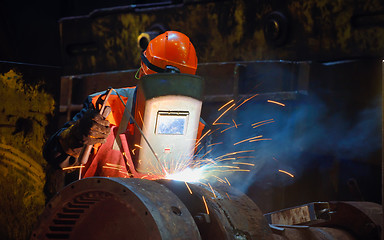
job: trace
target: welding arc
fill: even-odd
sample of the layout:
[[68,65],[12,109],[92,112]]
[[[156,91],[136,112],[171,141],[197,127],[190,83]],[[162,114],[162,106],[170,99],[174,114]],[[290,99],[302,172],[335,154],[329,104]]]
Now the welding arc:
[[[151,151],[155,157],[157,161],[162,167],[163,170],[164,168],[164,166],[163,165],[156,154],[154,150],[145,136],[142,130],[139,126],[136,121],[132,115],[131,111],[128,110],[130,109],[126,109],[129,114],[130,119],[132,119],[132,120],[142,136],[149,147]],[[126,105],[120,95],[116,90],[112,88],[112,89],[117,95],[124,106],[125,108],[126,106]]]

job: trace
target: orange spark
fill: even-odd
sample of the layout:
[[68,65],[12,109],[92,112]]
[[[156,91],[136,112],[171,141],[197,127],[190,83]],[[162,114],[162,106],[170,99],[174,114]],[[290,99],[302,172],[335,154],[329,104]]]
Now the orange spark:
[[294,178],[294,175],[286,171],[282,170],[278,170],[278,171],[286,174],[293,178]]
[[226,183],[226,181],[225,181],[219,177],[215,175],[211,175],[214,177],[219,181],[223,183]]
[[216,197],[216,195],[211,185],[210,184],[209,182],[208,184],[214,196],[215,199]]
[[144,126],[144,122],[140,111],[138,111],[139,117],[141,121],[141,122]]
[[107,163],[106,164],[106,165],[119,168],[122,168],[123,166],[117,164]]
[[208,147],[215,146],[213,145],[223,144],[223,142],[218,142],[220,143],[214,143],[207,146]]
[[134,146],[139,148],[142,149],[142,146],[138,145],[139,144],[134,144]]
[[103,166],[103,168],[106,168],[116,170],[121,170],[117,167]]
[[227,161],[234,160],[237,158],[235,157],[231,158],[224,158],[217,161],[218,162]]
[[211,132],[211,129],[209,129],[201,138],[200,136],[200,140],[199,138],[195,145],[199,144],[202,139],[209,133]]
[[245,158],[257,158],[254,156],[241,156],[237,157],[238,159]]
[[270,121],[272,122],[266,122],[255,126],[252,128],[256,128],[266,124],[272,123],[275,121]]
[[202,196],[202,198],[204,202],[205,207],[208,215],[209,215],[209,210],[207,204],[207,203],[204,196]]
[[235,127],[237,128],[238,126],[234,120],[232,119],[233,122]]
[[250,124],[252,125],[250,126],[253,126],[261,124],[267,122],[268,123],[275,122],[272,117],[271,119],[269,119],[262,121]]
[[231,200],[231,199],[228,194],[227,192],[226,194],[229,200]]
[[[204,149],[204,147],[201,147],[196,153],[195,155],[198,155],[200,151]],[[200,142],[196,147],[195,145],[194,152],[198,147],[200,145],[202,144]]]
[[270,138],[262,138],[258,139],[250,140],[250,142],[262,141],[271,140],[273,139]]
[[227,178],[225,177],[224,177],[229,186],[231,186],[231,185]]
[[258,138],[261,138],[263,136],[261,135],[253,137],[252,137],[238,142],[233,144],[234,145],[235,145],[248,141]]
[[245,103],[246,102],[250,100],[260,94],[256,94],[251,97],[247,99],[246,99],[239,105],[233,110],[235,110]]
[[186,181],[185,184],[187,187],[191,195],[192,194],[193,194],[188,184],[187,183]]
[[[127,162],[125,162],[128,167],[130,167],[130,164],[128,163],[128,159],[125,152],[122,153],[122,154],[124,157],[126,161]],[[135,149],[134,148],[134,150],[135,150]]]
[[233,126],[229,127],[221,131],[220,133],[222,133],[230,129],[235,127],[236,126]]
[[252,170],[244,169],[240,169],[236,168],[236,169],[220,170],[213,169],[209,171],[213,171],[212,172],[214,171],[219,172],[249,172]]
[[283,106],[284,108],[285,104],[275,101],[271,100],[267,100],[267,102],[272,103]]
[[226,113],[233,107],[236,105],[234,104],[232,104],[229,108],[224,111],[212,124],[213,125],[217,125],[217,123],[216,122]]
[[226,168],[239,169],[239,167],[229,166],[214,166],[217,168]]
[[121,173],[129,176],[130,174],[129,173],[122,171],[118,171]]
[[[241,124],[237,124],[237,125],[231,126],[221,131],[220,133],[222,133],[232,128],[236,127],[237,129],[237,126],[243,125]],[[219,124],[221,123],[216,123]],[[228,125],[230,124],[225,124]]]
[[203,158],[213,150],[212,148],[211,150],[207,151],[201,158]]
[[219,159],[225,157],[225,156],[234,155],[241,153],[249,152],[253,152],[256,150],[243,150],[245,151],[241,151],[229,153],[223,155],[215,158],[215,159]]
[[233,99],[229,101],[218,109],[218,111],[222,110],[223,108],[234,101]]
[[245,165],[254,166],[254,164],[241,162],[234,162],[231,164],[238,164]]
[[215,123],[215,125],[230,125],[230,123]]
[[81,168],[86,167],[83,165],[79,165],[81,166],[73,166],[62,168],[62,170],[67,170]]

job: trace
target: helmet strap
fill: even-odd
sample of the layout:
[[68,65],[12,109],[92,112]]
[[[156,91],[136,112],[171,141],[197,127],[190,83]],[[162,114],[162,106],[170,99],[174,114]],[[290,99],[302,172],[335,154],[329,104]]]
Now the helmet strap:
[[147,59],[143,53],[141,53],[141,59],[142,61],[149,69],[158,73],[172,72],[176,73],[180,73],[180,71],[177,67],[171,66],[167,66],[165,69],[157,66],[153,64]]
[[139,67],[135,75],[135,79],[139,80],[140,79],[139,74],[139,73],[141,69],[141,65],[140,68]]

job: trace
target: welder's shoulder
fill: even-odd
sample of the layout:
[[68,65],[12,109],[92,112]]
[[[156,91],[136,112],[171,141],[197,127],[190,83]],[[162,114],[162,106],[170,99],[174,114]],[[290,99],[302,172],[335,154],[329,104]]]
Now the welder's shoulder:
[[[133,87],[128,87],[113,89],[111,95],[119,95],[123,97],[129,97],[127,98],[133,97],[136,91],[136,87],[135,86]],[[96,93],[95,93],[88,96],[87,101],[93,101],[91,100],[96,99],[100,96],[106,93],[104,92],[106,91],[101,91]]]

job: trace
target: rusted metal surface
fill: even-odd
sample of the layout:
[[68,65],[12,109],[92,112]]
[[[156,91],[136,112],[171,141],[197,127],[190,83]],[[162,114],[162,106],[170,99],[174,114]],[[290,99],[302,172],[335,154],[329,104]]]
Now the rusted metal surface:
[[143,179],[103,178],[99,177],[82,179],[69,185],[50,201],[41,217],[40,222],[33,234],[31,239],[200,239],[200,235],[192,217],[183,203],[169,190],[164,186],[155,182]]
[[235,239],[273,239],[272,232],[258,207],[245,195],[226,185],[216,185],[211,188],[200,184],[189,184],[192,195],[184,182],[167,180],[150,181],[142,179],[108,178],[95,177],[80,180],[68,186],[49,202],[31,239]]
[[383,214],[382,210],[382,206],[376,203],[370,202],[330,202],[330,207],[331,211],[330,216],[330,221],[328,222],[318,224],[316,225],[323,226],[334,226],[346,229],[352,233],[360,239],[380,239],[381,234],[382,230],[382,218]]
[[267,239],[305,240],[318,239],[341,240],[364,239],[380,239],[381,221],[381,206],[377,204],[368,202],[331,202],[327,205],[322,203],[318,206],[311,205],[316,217],[322,209],[329,207],[329,219],[322,222],[311,221],[304,225],[268,224],[260,210],[253,201],[244,194],[225,184],[216,184],[186,183],[181,181],[163,180],[150,181],[145,179],[92,177],[80,180],[68,186],[49,202],[33,234],[31,239],[234,239]]
[[[212,186],[212,189],[207,185],[192,183],[187,183],[193,193],[190,193],[185,183],[178,181],[156,180],[170,189],[184,202],[192,216],[194,217],[200,232],[202,239],[273,239],[272,233],[267,223],[260,210],[253,201],[244,194],[239,192],[233,188],[223,184],[216,184]],[[205,208],[204,199],[208,207],[208,212]]]
[[[129,69],[139,67],[139,57],[141,49],[137,45],[137,38],[142,33],[148,31],[157,25],[162,25],[164,29],[181,31],[189,36],[195,46],[200,63],[239,61],[270,60],[306,60],[325,61],[362,56],[378,57],[384,54],[384,44],[380,39],[384,37],[383,18],[384,3],[379,0],[367,1],[361,0],[352,2],[341,0],[280,1],[231,0],[231,1],[190,2],[174,4],[170,2],[145,5],[133,5],[117,7],[109,9],[98,9],[86,16],[73,17],[61,19],[60,26],[63,61],[66,73],[74,74]],[[202,32],[202,26],[210,30]]]
[[342,229],[333,228],[317,227],[307,227],[309,226],[302,227],[289,226],[282,228],[279,233],[274,233],[275,240],[281,240],[279,239],[290,240],[358,240],[353,235],[346,231]]
[[[375,239],[380,240],[382,224],[382,208],[380,204],[369,202],[331,202],[327,203],[322,203],[317,206],[313,203],[272,213],[266,216],[272,224],[271,227],[273,232],[288,239]],[[298,210],[306,208],[306,211],[302,212]],[[273,216],[275,215],[276,217],[275,222]],[[296,222],[293,220],[301,220]]]

